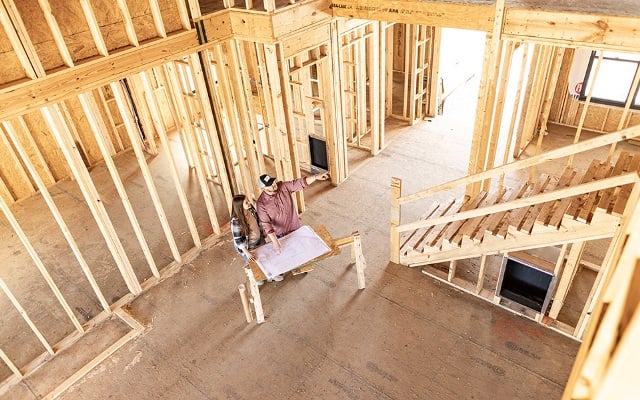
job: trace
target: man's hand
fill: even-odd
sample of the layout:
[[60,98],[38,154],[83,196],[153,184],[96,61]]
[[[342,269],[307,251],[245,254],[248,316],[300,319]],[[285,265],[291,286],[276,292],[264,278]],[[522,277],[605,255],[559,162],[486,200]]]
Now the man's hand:
[[329,173],[327,172],[324,173],[315,175],[316,176],[316,180],[325,180],[329,179]]

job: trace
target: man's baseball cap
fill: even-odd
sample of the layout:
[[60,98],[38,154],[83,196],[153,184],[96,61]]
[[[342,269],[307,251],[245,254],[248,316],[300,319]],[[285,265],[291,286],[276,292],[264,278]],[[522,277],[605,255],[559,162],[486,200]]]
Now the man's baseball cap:
[[276,178],[272,177],[268,174],[264,174],[260,176],[258,180],[258,184],[259,188],[265,188],[271,186],[276,180]]

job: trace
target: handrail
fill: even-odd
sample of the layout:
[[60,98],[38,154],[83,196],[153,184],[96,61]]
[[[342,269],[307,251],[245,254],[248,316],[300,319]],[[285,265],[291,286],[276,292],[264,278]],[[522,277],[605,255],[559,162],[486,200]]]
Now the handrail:
[[509,210],[542,203],[549,201],[565,198],[627,184],[640,182],[640,175],[636,172],[630,172],[625,174],[599,180],[553,191],[532,196],[518,199],[512,201],[459,212],[455,214],[418,221],[398,226],[394,229],[398,232],[413,230],[430,226],[442,224]]
[[497,167],[492,169],[444,183],[409,195],[403,196],[397,199],[399,205],[405,204],[428,196],[443,191],[452,189],[456,187],[473,183],[480,181],[508,172],[522,169],[548,161],[564,157],[582,152],[630,138],[640,136],[640,124],[629,128],[583,141],[578,143],[566,146],[533,156],[527,159],[514,162]]

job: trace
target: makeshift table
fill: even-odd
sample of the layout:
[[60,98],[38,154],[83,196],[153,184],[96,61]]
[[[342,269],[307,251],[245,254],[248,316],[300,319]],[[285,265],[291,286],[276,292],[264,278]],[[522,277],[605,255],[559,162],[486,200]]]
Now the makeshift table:
[[[316,262],[340,254],[342,248],[351,246],[351,265],[355,264],[356,268],[357,285],[358,289],[365,289],[365,283],[364,270],[367,266],[362,251],[360,234],[356,231],[350,235],[339,239],[333,239],[324,226],[312,227],[314,233],[327,245],[330,250],[326,253],[302,264],[292,267],[289,271],[297,270]],[[239,290],[247,323],[254,321],[254,312],[256,322],[260,323],[264,322],[264,314],[260,295],[258,282],[267,278],[258,264],[251,260],[244,268],[245,273],[247,277],[247,284],[239,284]]]

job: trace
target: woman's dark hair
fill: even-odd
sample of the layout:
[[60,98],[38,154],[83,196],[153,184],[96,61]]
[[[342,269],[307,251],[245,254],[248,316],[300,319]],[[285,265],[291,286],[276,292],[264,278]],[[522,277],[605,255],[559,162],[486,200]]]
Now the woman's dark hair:
[[232,208],[231,217],[237,219],[241,227],[242,235],[248,236],[250,230],[249,225],[244,215],[244,205],[245,195],[234,195],[232,202]]

